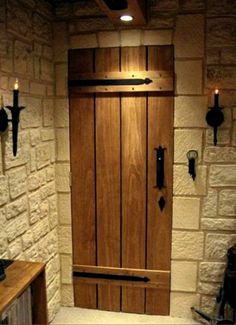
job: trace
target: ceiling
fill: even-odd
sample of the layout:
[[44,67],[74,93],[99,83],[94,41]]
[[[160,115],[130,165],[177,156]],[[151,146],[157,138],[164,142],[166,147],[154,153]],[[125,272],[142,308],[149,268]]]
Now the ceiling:
[[[120,16],[124,14],[129,14],[134,17],[133,21],[125,23],[128,27],[139,26],[146,25],[146,2],[148,1],[142,0],[85,0],[47,0],[54,8],[55,11],[62,6],[65,6],[69,4],[80,4],[86,9],[87,3],[94,4],[101,13],[101,15],[107,16],[113,25],[117,27],[125,24],[119,20]],[[128,7],[126,9],[120,10],[120,5],[121,3]],[[114,8],[117,9],[119,10],[114,10]]]

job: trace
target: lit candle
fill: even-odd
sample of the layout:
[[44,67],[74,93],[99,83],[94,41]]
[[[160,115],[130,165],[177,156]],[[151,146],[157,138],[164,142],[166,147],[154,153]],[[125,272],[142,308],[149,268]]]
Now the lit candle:
[[217,89],[215,89],[214,96],[214,105],[215,107],[219,107],[219,90]]
[[18,79],[17,78],[14,85],[13,96],[13,107],[18,107],[18,103],[19,91]]

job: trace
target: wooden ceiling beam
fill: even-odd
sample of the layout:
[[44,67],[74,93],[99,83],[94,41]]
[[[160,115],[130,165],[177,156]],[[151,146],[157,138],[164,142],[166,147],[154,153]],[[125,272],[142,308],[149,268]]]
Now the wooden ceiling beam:
[[[127,0],[128,4],[128,8],[124,10],[113,10],[109,9],[109,8],[103,0],[95,0],[95,1],[103,12],[106,14],[113,24],[114,26],[119,27],[126,27],[141,26],[146,24],[146,1],[144,0]],[[130,22],[123,22],[120,20],[120,16],[124,15],[127,14],[131,15],[134,19]]]

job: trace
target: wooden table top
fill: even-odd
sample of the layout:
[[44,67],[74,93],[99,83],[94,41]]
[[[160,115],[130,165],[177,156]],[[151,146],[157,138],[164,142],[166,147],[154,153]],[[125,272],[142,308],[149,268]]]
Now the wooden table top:
[[19,261],[15,261],[5,269],[6,277],[3,281],[0,281],[0,314],[19,296],[24,292],[24,291],[34,280],[45,268],[45,264],[43,263],[33,262]]

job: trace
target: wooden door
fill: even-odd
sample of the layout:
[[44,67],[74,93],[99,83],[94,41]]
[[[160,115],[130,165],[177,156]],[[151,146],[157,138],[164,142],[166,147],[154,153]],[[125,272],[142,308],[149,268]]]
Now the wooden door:
[[[171,222],[172,216],[173,113],[173,93],[164,91],[154,92],[89,92],[81,92],[75,87],[70,87],[70,131],[72,186],[73,277],[75,305],[82,307],[118,311],[165,315],[169,315],[170,277]],[[76,73],[93,73],[145,71],[167,71],[173,73],[173,46],[156,46],[154,47],[137,47],[73,50],[69,54],[69,77]],[[157,159],[155,148],[164,147],[164,187],[160,189],[156,188]],[[164,209],[160,208],[159,202],[161,197],[165,202]]]

